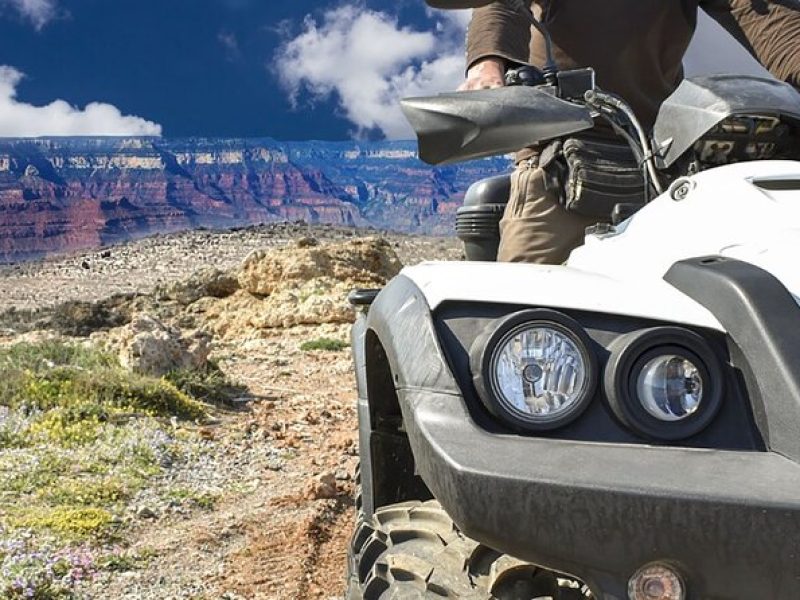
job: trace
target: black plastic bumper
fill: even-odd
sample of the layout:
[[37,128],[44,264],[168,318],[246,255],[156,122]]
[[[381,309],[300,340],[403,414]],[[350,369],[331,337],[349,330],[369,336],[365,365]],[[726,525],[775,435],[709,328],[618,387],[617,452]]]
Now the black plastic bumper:
[[400,398],[419,473],[457,524],[467,535],[506,553],[585,579],[602,600],[624,600],[627,579],[646,562],[663,561],[674,563],[687,579],[690,599],[771,600],[800,598],[800,465],[777,454],[762,452],[732,452],[571,442],[489,434],[475,425],[458,395],[429,389],[400,388]]

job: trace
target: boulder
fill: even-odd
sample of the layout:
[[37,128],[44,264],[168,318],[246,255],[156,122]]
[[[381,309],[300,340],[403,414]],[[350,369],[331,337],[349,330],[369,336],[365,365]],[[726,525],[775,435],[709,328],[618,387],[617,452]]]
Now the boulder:
[[203,317],[216,334],[227,336],[257,336],[259,330],[292,326],[353,322],[354,311],[347,301],[348,294],[355,288],[381,287],[399,272],[402,265],[390,244],[382,238],[371,237],[326,244],[311,243],[308,239],[280,249],[255,251],[244,260],[238,276],[240,291],[221,302],[203,305]]
[[270,251],[255,251],[246,258],[242,265],[239,276],[241,288],[252,294],[266,296],[282,290],[301,287],[313,280],[318,280],[322,284],[333,285],[339,283],[356,287],[360,285],[381,285],[398,273],[403,267],[389,242],[382,238],[369,237],[324,245],[315,245],[303,240],[293,246]]
[[174,370],[201,370],[207,367],[210,350],[211,335],[201,329],[186,333],[174,327],[166,325],[154,317],[144,314],[139,314],[125,327],[110,332],[104,344],[107,348],[118,355],[122,366],[135,372],[156,376],[162,376]]
[[205,297],[216,298],[225,298],[235,293],[239,288],[237,277],[213,267],[204,267],[194,272],[188,279],[174,283],[157,290],[157,295],[162,298],[175,301],[184,306],[191,304]]

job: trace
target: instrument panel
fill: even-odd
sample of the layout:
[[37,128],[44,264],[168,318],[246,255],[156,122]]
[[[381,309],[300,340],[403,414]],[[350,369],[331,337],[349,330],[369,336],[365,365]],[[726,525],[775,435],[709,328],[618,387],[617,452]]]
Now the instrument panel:
[[792,159],[800,158],[800,128],[797,123],[784,122],[780,117],[764,115],[738,115],[726,119],[706,134],[693,148],[695,160],[700,170],[733,163],[757,160]]

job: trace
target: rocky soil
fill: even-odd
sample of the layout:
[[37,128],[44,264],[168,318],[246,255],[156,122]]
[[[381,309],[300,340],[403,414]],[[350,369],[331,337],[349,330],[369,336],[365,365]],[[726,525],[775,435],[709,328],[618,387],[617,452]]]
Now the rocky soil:
[[458,239],[452,238],[426,237],[329,226],[310,226],[288,223],[279,223],[228,230],[203,230],[156,236],[129,243],[29,262],[7,265],[0,264],[0,313],[10,308],[31,309],[55,305],[67,301],[96,301],[120,293],[149,293],[158,285],[174,283],[187,278],[201,267],[212,267],[224,270],[234,269],[253,251],[283,246],[293,240],[311,236],[322,242],[374,235],[380,235],[391,243],[403,264],[414,264],[426,259],[460,259],[462,253]]
[[[363,232],[326,227],[271,226],[228,232],[197,232],[158,237],[88,253],[0,269],[0,342],[46,335],[76,336],[125,355],[132,369],[151,369],[145,359],[155,338],[164,338],[177,345],[176,356],[198,342],[197,331],[207,335],[209,357],[243,390],[241,397],[215,410],[213,419],[190,428],[197,450],[190,459],[168,467],[132,501],[122,546],[130,561],[97,571],[93,581],[79,588],[80,597],[134,599],[268,599],[341,598],[344,590],[346,545],[353,523],[353,474],[357,460],[357,433],[352,365],[347,345],[352,315],[343,300],[349,287],[377,287],[401,267],[425,259],[461,258],[457,240],[393,235],[382,238]],[[193,490],[193,503],[175,497],[175,489]]]

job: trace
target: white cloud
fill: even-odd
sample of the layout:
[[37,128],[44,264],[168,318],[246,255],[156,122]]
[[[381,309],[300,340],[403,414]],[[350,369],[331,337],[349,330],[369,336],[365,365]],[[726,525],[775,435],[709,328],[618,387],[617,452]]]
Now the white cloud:
[[0,6],[5,5],[9,5],[19,12],[22,16],[31,21],[35,28],[39,30],[55,17],[57,12],[56,0],[0,0]]
[[232,62],[239,60],[242,56],[241,50],[237,36],[233,33],[227,30],[223,30],[218,33],[217,38],[224,50],[227,59]]
[[0,137],[80,136],[100,135],[105,136],[161,136],[162,126],[138,117],[122,115],[119,109],[112,105],[103,103],[91,103],[81,110],[62,100],[57,100],[45,106],[36,106],[20,102],[16,97],[17,87],[23,77],[22,73],[12,67],[0,65]]
[[[359,2],[325,12],[320,23],[307,16],[301,34],[285,43],[275,55],[275,67],[282,85],[296,103],[306,91],[315,101],[335,97],[344,116],[356,126],[356,134],[361,135],[377,129],[390,138],[412,138],[412,133],[399,109],[398,102],[401,97],[431,94],[456,88],[463,80],[464,60],[464,35],[471,15],[470,11],[429,11],[430,31],[418,31],[399,26],[396,20],[384,13],[367,10]],[[767,73],[739,44],[705,14],[701,13],[697,32],[686,58],[687,75],[727,72],[732,73],[762,74]]]
[[[472,10],[439,10],[426,7],[426,12],[428,17],[437,21],[437,31],[450,31],[465,34],[471,20],[472,14]],[[464,42],[463,38],[461,38],[460,42]]]
[[364,9],[360,4],[343,6],[325,13],[320,23],[307,16],[301,34],[285,43],[276,53],[274,65],[281,83],[295,103],[305,91],[314,99],[319,100],[335,97],[344,116],[356,126],[356,134],[362,136],[377,129],[390,139],[411,138],[412,133],[397,103],[401,97],[431,94],[456,88],[464,77],[464,27],[467,20],[461,15],[446,15],[431,24],[431,31],[417,31],[399,25],[396,20],[384,13]]

